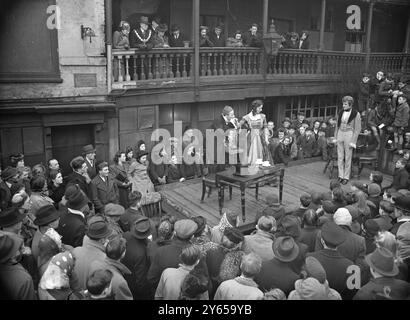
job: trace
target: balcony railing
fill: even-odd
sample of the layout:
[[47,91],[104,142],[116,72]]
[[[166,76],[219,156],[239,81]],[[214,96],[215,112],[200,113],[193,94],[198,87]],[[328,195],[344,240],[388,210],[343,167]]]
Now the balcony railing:
[[[238,79],[247,79],[252,76],[258,78],[266,77],[270,79],[276,75],[344,75],[364,71],[366,59],[366,53],[356,53],[304,50],[280,50],[278,54],[265,60],[263,52],[260,48],[225,48],[200,48],[199,65],[199,75],[201,79]],[[131,50],[113,50],[112,58],[113,70],[113,88],[123,88],[147,85],[154,86],[169,84],[193,84],[193,58],[194,52],[193,48],[156,48],[149,51]],[[410,69],[410,55],[403,53],[371,53],[369,61],[369,70],[381,69],[390,72],[399,72]]]

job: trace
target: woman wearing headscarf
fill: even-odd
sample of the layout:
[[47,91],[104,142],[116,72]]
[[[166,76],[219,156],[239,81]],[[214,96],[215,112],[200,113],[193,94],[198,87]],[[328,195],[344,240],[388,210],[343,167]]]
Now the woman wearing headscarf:
[[214,226],[211,230],[211,233],[210,240],[215,243],[220,244],[226,228],[233,228],[238,226],[239,222],[238,218],[238,214],[226,208],[222,208],[223,215],[218,225]]

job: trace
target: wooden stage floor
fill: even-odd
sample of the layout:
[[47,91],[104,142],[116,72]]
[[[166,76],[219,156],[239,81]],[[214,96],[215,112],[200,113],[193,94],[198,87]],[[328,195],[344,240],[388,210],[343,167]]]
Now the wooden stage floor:
[[[205,195],[204,203],[200,203],[200,199],[202,194],[202,183],[201,178],[197,178],[180,183],[175,183],[162,187],[168,201],[164,206],[164,211],[168,212],[172,211],[180,217],[191,217],[200,215],[206,218],[209,225],[212,226],[217,225],[220,219],[218,200],[218,190],[214,188],[209,198]],[[283,195],[283,203],[287,211],[297,208],[299,205],[299,198],[302,193],[311,191],[324,192],[328,191],[330,181],[328,173],[323,174],[323,170],[326,163],[323,160],[314,162],[296,165],[285,168]],[[256,212],[265,206],[264,200],[267,195],[271,193],[279,194],[278,187],[272,187],[267,185],[259,188],[259,200],[255,200],[255,188],[246,189],[246,220],[244,224],[254,223]],[[225,188],[225,197],[224,206],[236,211],[241,216],[240,190],[233,187],[232,200],[229,200],[229,193],[227,188]],[[370,170],[364,167],[360,179],[353,179],[350,181],[359,181],[368,183]],[[392,182],[392,177],[385,175],[383,185],[387,185]],[[342,188],[350,191],[350,182]]]

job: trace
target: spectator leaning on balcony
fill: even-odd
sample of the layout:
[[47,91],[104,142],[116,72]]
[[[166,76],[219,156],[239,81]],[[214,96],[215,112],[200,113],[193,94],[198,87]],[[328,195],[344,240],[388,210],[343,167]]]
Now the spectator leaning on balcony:
[[262,47],[263,45],[262,39],[262,35],[259,31],[258,33],[258,25],[255,23],[253,23],[250,29],[244,35],[244,37],[243,42],[245,46],[250,47]]
[[145,50],[149,50],[152,49],[153,45],[152,41],[153,35],[153,31],[149,29],[148,28],[149,23],[148,22],[148,17],[144,16],[141,16],[139,20],[140,28],[132,30],[130,34],[130,45],[132,48],[136,48]]
[[298,46],[299,49],[309,49],[309,46],[310,44],[308,39],[309,35],[307,31],[302,31],[299,41]]
[[223,26],[219,24],[220,25],[217,25],[211,33],[209,37],[211,42],[213,43],[215,47],[225,47],[225,38],[223,34],[222,35]]
[[158,26],[157,27],[153,36],[153,44],[155,48],[167,48],[171,47],[169,45],[168,38],[165,34],[168,29],[168,28],[166,24],[161,24]]
[[296,32],[292,32],[290,35],[290,37],[286,42],[285,40],[284,47],[286,49],[299,49],[299,43],[298,34]]
[[338,160],[339,178],[342,184],[346,184],[350,178],[353,148],[356,148],[356,144],[361,128],[361,118],[360,113],[353,109],[354,99],[350,96],[346,96],[342,98],[343,108],[338,114],[337,127],[335,131],[335,135],[337,140]]
[[118,49],[123,49],[128,50],[130,46],[129,39],[130,27],[129,23],[125,21],[121,21],[119,26],[119,30],[115,31],[113,35],[113,48]]
[[175,24],[171,26],[171,34],[169,39],[169,43],[170,47],[184,47],[185,35],[179,31],[181,30],[180,29],[178,25]]
[[228,37],[226,46],[229,47],[242,47],[244,46],[242,38],[242,34],[240,30],[237,30],[234,35],[234,37]]
[[208,35],[208,30],[210,29],[206,26],[200,26],[200,47],[213,47],[214,45],[212,41],[210,39]]

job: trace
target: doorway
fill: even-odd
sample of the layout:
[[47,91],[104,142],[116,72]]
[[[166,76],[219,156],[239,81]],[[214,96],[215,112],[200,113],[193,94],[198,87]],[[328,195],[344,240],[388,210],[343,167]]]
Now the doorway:
[[59,126],[51,128],[52,151],[53,157],[59,161],[60,166],[63,176],[70,174],[72,170],[70,166],[70,162],[74,157],[82,155],[82,147],[88,144],[95,144],[94,133],[94,125],[90,124],[85,125]]

